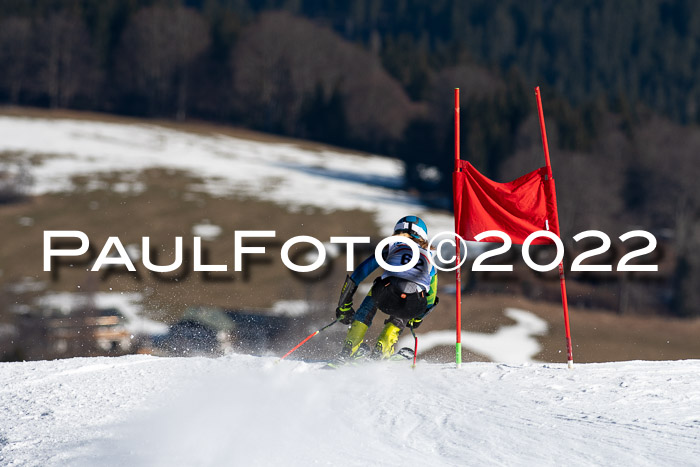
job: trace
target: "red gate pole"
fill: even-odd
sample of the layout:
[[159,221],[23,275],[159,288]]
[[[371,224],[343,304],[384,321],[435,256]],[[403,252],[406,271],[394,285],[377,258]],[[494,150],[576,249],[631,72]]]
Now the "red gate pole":
[[[456,252],[456,259],[458,266],[456,269],[456,352],[455,359],[457,368],[461,367],[462,360],[461,343],[461,268],[459,264],[461,256],[460,240],[456,234],[455,238]],[[455,172],[460,171],[460,113],[459,88],[455,88],[454,92],[455,108],[454,136],[455,146]],[[459,233],[459,228],[457,216],[457,206],[454,206],[455,233]]]
[[[567,353],[567,364],[569,369],[573,369],[573,362],[572,343],[570,329],[568,307],[563,260],[559,265],[560,285],[565,326]],[[537,103],[541,134],[547,171],[547,176],[551,179],[553,178],[552,173],[548,146],[543,111],[539,86],[535,88],[535,92]],[[558,215],[555,218],[555,230],[560,233],[558,219]],[[553,194],[556,200],[556,193]],[[548,225],[546,230],[549,230]]]

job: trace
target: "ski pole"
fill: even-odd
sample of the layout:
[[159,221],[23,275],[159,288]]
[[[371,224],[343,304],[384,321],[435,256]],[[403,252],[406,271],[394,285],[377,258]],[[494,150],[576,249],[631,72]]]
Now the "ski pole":
[[411,332],[415,340],[414,349],[414,355],[413,359],[412,370],[416,368],[417,348],[418,344],[418,340],[413,328],[414,327],[410,327]]
[[277,363],[284,359],[295,351],[309,340],[324,330],[330,327],[338,322],[338,319],[335,319],[334,321],[323,327],[311,334],[294,347],[277,361]]

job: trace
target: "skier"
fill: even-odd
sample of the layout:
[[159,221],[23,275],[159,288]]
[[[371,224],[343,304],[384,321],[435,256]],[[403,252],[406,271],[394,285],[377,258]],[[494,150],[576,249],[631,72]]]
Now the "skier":
[[[389,316],[370,356],[375,359],[383,359],[391,357],[400,334],[406,326],[415,329],[421,324],[423,319],[437,304],[437,273],[431,261],[432,255],[428,248],[427,229],[426,225],[418,216],[406,216],[399,220],[394,229],[394,235],[406,237],[417,244],[420,257],[417,263],[411,269],[401,272],[386,271],[378,277],[357,311],[354,311],[352,298],[359,284],[378,268],[378,262],[373,254],[357,267],[344,283],[336,312],[336,316],[342,324],[351,324],[337,360],[340,362],[367,354],[369,349],[365,344],[358,353],[378,308]],[[400,241],[388,245],[382,253],[384,261],[391,266],[400,266],[409,263],[413,257],[412,251],[408,244]]]

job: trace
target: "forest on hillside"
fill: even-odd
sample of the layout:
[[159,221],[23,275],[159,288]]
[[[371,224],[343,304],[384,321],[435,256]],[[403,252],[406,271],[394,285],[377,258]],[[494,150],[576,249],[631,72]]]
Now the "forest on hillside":
[[390,155],[406,161],[406,187],[422,194],[427,202],[444,205],[451,188],[452,152],[452,88],[462,88],[462,156],[490,177],[504,182],[543,164],[532,87],[542,85],[563,231],[569,238],[582,230],[601,229],[613,236],[640,225],[666,242],[673,266],[671,274],[651,289],[642,283],[630,294],[648,307],[678,316],[700,315],[700,291],[694,286],[700,279],[700,196],[695,189],[700,167],[695,158],[700,151],[700,82],[695,80],[700,62],[700,7],[692,1],[636,0],[609,2],[406,0],[402,1],[204,0],[1,0],[0,5],[0,104],[79,109],[148,117],[208,120]]

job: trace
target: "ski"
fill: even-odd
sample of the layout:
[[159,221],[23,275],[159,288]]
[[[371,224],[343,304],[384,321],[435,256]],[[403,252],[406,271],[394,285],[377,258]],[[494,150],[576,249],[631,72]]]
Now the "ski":
[[412,360],[414,357],[414,350],[408,347],[403,347],[405,348],[402,348],[393,355],[390,359],[393,360],[403,360],[401,359]]
[[413,349],[406,347],[402,348],[387,359],[376,359],[371,357],[372,352],[366,344],[362,344],[356,353],[352,357],[346,358],[339,357],[330,361],[320,368],[325,369],[336,369],[340,367],[350,365],[355,366],[367,362],[398,361],[412,360],[414,356],[414,352]]

